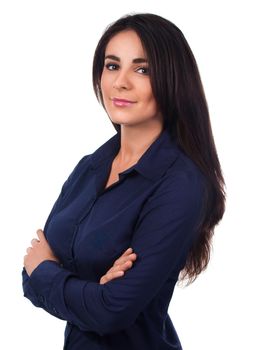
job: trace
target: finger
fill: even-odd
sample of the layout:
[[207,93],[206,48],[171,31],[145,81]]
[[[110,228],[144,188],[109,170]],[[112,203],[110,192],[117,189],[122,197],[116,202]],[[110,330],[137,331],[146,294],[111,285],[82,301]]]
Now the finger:
[[44,232],[40,229],[39,230],[38,228],[37,233],[39,240],[44,240],[45,238]]
[[137,254],[135,253],[133,253],[131,254],[125,258],[125,261],[129,260],[133,261],[131,260],[136,260],[137,256]]
[[130,254],[125,256],[123,255],[118,258],[115,262],[116,266],[117,265],[121,263],[124,263],[126,261],[130,259],[130,260],[134,260],[136,258],[136,254],[134,253]]
[[32,249],[32,247],[28,247],[26,250],[27,254],[29,254]]
[[108,270],[106,274],[108,275],[112,273],[116,273],[121,271],[125,271],[129,269],[133,266],[133,262],[130,260],[127,261],[121,264],[113,266],[110,270]]
[[34,238],[31,240],[31,245],[33,246],[41,241],[37,240],[39,239]]
[[116,271],[111,273],[107,275],[107,279],[109,280],[113,280],[112,279],[120,277],[124,275],[124,271],[123,271],[119,270],[121,271]]
[[27,265],[27,261],[28,255],[25,255],[23,259],[23,266],[25,267]]
[[125,271],[126,270],[132,267],[133,266],[133,262],[130,260],[128,261],[126,261],[122,266],[121,264],[121,269]]
[[128,255],[129,254],[133,251],[131,247],[129,248],[124,252],[122,256]]
[[122,277],[124,274],[124,272],[122,271],[116,271],[118,272],[114,272],[104,275],[100,280],[100,284],[104,284],[116,278]]
[[132,254],[126,256],[122,256],[114,262],[115,267],[116,266],[122,264],[123,264],[127,261],[129,260],[132,261],[136,260],[137,256],[136,253],[132,253]]

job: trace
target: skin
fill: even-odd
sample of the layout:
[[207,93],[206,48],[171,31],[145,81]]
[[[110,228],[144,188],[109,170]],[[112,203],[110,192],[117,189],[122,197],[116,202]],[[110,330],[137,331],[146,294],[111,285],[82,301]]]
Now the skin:
[[[118,33],[108,42],[105,52],[105,57],[111,55],[116,56],[119,60],[108,58],[105,59],[101,80],[101,90],[106,111],[109,117],[113,122],[121,125],[121,147],[114,161],[117,168],[124,168],[137,162],[142,155],[158,136],[162,130],[163,123],[163,119],[152,92],[150,78],[148,72],[148,63],[133,63],[134,58],[147,58],[140,40],[135,31],[131,30],[127,30]],[[128,108],[115,106],[112,100],[110,100],[114,97],[125,99],[136,102]]]
[[[148,62],[144,63],[132,63],[133,59],[138,58],[142,58],[147,59],[141,42],[137,34],[131,30],[126,30],[115,35],[109,42],[106,48],[105,56],[110,55],[116,56],[119,60],[108,58],[105,61],[101,78],[101,88],[106,111],[109,117],[113,122],[121,125],[121,147],[113,162],[114,168],[119,169],[123,169],[137,162],[142,155],[158,136],[162,132],[163,119],[159,110],[152,92],[150,80],[148,73]],[[26,249],[27,254],[24,257],[24,267],[29,276],[40,263],[46,260],[58,261],[53,252],[46,239],[43,231],[40,228],[37,232],[38,239],[32,239],[31,246]],[[129,248],[115,261],[113,265],[100,280],[100,284],[104,284],[113,279],[121,277],[133,264],[137,257],[136,253],[132,253],[132,248]],[[114,97],[125,99],[136,102],[132,105],[125,108],[115,106],[111,99]]]
[[26,251],[27,253],[28,254],[24,256],[24,266],[27,273],[30,276],[34,269],[42,262],[46,260],[51,260],[59,262],[58,261],[58,260],[53,253],[45,237],[44,233],[40,228],[37,232],[38,239],[34,237],[31,241],[31,247],[28,247]]

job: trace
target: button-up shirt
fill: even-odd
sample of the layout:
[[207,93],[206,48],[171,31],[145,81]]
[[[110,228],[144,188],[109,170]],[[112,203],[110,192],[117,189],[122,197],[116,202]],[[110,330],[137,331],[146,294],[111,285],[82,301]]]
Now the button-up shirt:
[[[64,349],[84,350],[143,350],[182,349],[178,336],[168,313],[168,309],[179,274],[185,265],[189,250],[198,237],[206,188],[205,177],[198,167],[183,151],[167,129],[163,130],[134,165],[119,174],[118,181],[105,188],[111,169],[112,163],[120,148],[121,135],[119,131],[94,152],[86,155],[80,160],[64,184],[45,224],[44,231],[47,241],[60,262],[46,260],[39,264],[29,277],[24,268],[22,272],[24,296],[36,306],[42,308],[52,315],[67,322]],[[100,280],[129,246],[138,257],[124,275],[101,285]]]

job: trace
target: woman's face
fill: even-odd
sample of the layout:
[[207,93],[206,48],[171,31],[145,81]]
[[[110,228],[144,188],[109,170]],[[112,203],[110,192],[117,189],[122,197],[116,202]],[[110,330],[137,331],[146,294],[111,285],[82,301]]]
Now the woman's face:
[[[147,57],[144,52],[141,42],[135,31],[130,30],[120,32],[110,39],[106,47],[104,65],[101,80],[101,89],[105,108],[112,122],[122,125],[134,125],[142,123],[149,123],[158,122],[162,124],[162,117],[159,111],[152,92],[150,79],[149,75]],[[125,103],[113,100],[114,98],[132,101],[132,103]]]

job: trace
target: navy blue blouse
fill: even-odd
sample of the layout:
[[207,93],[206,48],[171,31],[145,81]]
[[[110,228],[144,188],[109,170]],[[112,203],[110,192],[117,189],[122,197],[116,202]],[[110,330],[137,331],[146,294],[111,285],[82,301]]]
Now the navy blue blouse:
[[[117,133],[91,154],[84,156],[79,162],[63,185],[61,192],[50,213],[44,228],[45,235],[54,253],[60,259],[60,264],[51,260],[44,261],[28,276],[24,268],[22,272],[24,296],[36,306],[42,308],[52,315],[67,322],[64,349],[83,350],[129,350],[182,349],[178,336],[168,313],[168,308],[179,273],[185,264],[188,252],[198,235],[198,227],[202,217],[202,209],[206,188],[205,177],[191,159],[185,155],[167,129],[164,129],[140,158],[136,164],[119,174],[119,180],[105,189],[113,161],[120,148],[120,132]],[[138,256],[131,269],[127,270],[123,276],[101,285],[98,281],[111,267],[116,259],[130,246]]]

